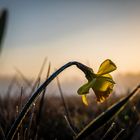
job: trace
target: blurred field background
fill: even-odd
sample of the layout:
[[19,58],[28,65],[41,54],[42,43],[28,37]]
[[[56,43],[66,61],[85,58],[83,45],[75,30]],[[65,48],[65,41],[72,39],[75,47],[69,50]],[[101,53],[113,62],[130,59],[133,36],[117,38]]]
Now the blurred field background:
[[[67,62],[75,60],[83,63],[93,68],[96,73],[101,62],[105,59],[110,58],[117,66],[117,71],[112,74],[116,83],[114,91],[108,99],[103,104],[97,104],[95,95],[91,90],[91,94],[88,98],[90,103],[88,107],[84,106],[80,98],[77,94],[77,90],[86,80],[83,74],[74,67],[68,69],[59,76],[60,83],[70,119],[75,131],[78,132],[94,118],[107,109],[111,105],[130,93],[134,87],[138,85],[140,81],[140,58],[139,54],[140,50],[140,42],[139,38],[140,34],[140,19],[139,15],[140,11],[140,2],[135,0],[133,1],[128,0],[118,1],[111,0],[89,1],[91,0],[83,1],[78,0],[74,1],[52,0],[43,1],[31,0],[20,1],[16,0],[10,2],[7,0],[0,0],[0,10],[6,8],[8,12],[8,19],[0,57],[0,132],[0,138],[2,139],[3,135],[7,134],[9,128],[14,121],[21,109],[33,92],[46,79],[49,63],[51,64],[50,74],[52,74],[56,68],[58,68]],[[41,101],[42,95],[29,112],[15,138],[16,139],[42,139],[59,140],[72,139],[72,133],[65,118],[66,110],[56,80],[54,80],[45,91],[46,93]],[[114,139],[122,130],[122,132],[118,139],[125,139],[140,140],[139,130],[140,132],[140,115],[139,92],[133,99],[115,119],[108,123],[86,139]],[[110,132],[105,135],[105,134],[110,127]]]

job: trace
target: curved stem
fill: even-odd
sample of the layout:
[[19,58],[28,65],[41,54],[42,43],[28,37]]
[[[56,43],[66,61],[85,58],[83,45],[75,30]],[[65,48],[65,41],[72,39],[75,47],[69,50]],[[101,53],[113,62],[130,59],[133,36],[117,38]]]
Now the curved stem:
[[40,86],[33,94],[29,99],[27,102],[24,106],[20,113],[11,127],[6,138],[6,140],[12,140],[14,137],[19,127],[23,120],[30,108],[34,101],[35,102],[37,99],[37,98],[41,93],[48,85],[53,79],[57,77],[57,75],[58,75],[67,68],[73,65],[76,65],[79,69],[85,73],[85,74],[90,73],[91,68],[90,70],[90,68],[86,66],[81,63],[75,61],[71,61],[73,62],[70,62],[64,65],[55,72]]

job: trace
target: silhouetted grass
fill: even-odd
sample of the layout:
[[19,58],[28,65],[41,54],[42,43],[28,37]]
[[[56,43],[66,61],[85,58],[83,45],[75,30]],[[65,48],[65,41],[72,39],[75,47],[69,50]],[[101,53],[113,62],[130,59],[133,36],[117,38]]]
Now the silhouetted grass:
[[[37,136],[37,139],[46,139],[50,140],[57,139],[59,140],[72,139],[73,135],[70,130],[64,118],[65,111],[62,103],[60,97],[52,96],[53,97],[44,97],[44,102],[42,108],[42,114],[38,128],[39,128],[37,132],[35,130],[37,126],[36,125],[36,120],[37,114],[39,111],[39,106],[40,102],[38,101],[35,106],[34,111],[34,115],[32,119],[32,124],[30,129],[29,131],[30,135],[28,138],[28,133],[27,131],[29,127],[30,123],[30,119],[32,114],[32,111],[28,112],[28,114],[25,118],[15,138],[16,140],[18,136],[20,140],[22,140],[26,138],[27,140],[36,136]],[[67,104],[69,113],[69,117],[71,118],[72,122],[79,130],[80,131],[87,124],[93,119],[97,117],[102,111],[104,111],[111,105],[118,100],[117,98],[115,102],[114,96],[108,100],[108,104],[104,103],[100,105],[96,104],[95,102],[90,104],[88,107],[85,107],[81,101],[82,100],[78,97],[75,96],[71,97],[65,97],[65,100]],[[139,101],[140,98],[138,94],[137,97],[133,99],[133,101],[127,105],[126,106],[124,110],[117,116],[112,120],[115,124],[110,133],[108,137],[113,139],[116,136],[120,133],[122,129],[126,129],[125,130],[122,135],[122,136],[118,138],[123,140],[127,138],[131,139],[135,133],[135,127],[139,121],[139,111],[140,106]],[[0,120],[1,128],[6,135],[9,129],[9,128],[15,119],[16,107],[18,103],[19,105],[19,97],[15,98],[16,97],[9,97],[8,102],[9,100],[10,107],[7,107],[7,99],[5,96],[4,98],[0,98]],[[89,140],[92,139],[99,140],[103,137],[106,132],[107,129],[111,127],[112,122],[109,122],[102,127],[90,136],[88,138]],[[24,104],[28,97],[24,95],[23,94],[22,100],[22,104]],[[133,109],[132,103],[135,104],[135,107],[138,109],[137,112]],[[3,136],[2,134],[1,137]]]
[[[53,74],[48,78],[50,71],[50,64],[49,64],[46,81],[40,85],[41,74],[44,68],[45,60],[38,75],[38,77],[34,83],[30,83],[30,88],[33,93],[30,98],[31,93],[29,91],[29,95],[23,93],[26,91],[26,87],[22,87],[19,96],[10,96],[11,91],[14,84],[15,83],[11,83],[7,91],[7,96],[3,97],[0,97],[0,134],[0,139],[6,139],[10,140],[12,138],[16,140],[28,140],[32,139],[36,140],[38,139],[61,140],[66,139],[71,140],[75,139],[77,140],[86,139],[90,140],[95,139],[99,140],[114,139],[130,139],[137,134],[135,131],[140,123],[139,96],[137,95],[138,98],[134,98],[131,103],[129,100],[135,93],[139,88],[139,86],[131,93],[123,99],[115,96],[110,97],[108,100],[101,104],[97,104],[95,100],[89,99],[91,103],[88,107],[84,106],[82,102],[80,97],[74,96],[64,98],[64,95],[59,80],[57,79],[58,88],[61,96],[45,96],[46,86],[61,72],[66,68],[72,65],[77,65],[84,73],[88,72],[86,70],[88,67],[77,62],[72,62],[68,63],[62,67]],[[19,71],[18,71],[25,82],[27,81],[25,76]],[[38,96],[42,92],[43,92],[40,100],[36,100]],[[11,82],[16,82],[17,80],[16,75]],[[112,127],[112,123],[114,124]],[[122,112],[119,111],[122,110]]]

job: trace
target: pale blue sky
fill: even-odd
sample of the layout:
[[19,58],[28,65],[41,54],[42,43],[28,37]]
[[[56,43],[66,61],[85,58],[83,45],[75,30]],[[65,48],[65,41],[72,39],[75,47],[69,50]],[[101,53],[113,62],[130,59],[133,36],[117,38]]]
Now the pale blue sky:
[[89,62],[92,67],[94,66],[96,70],[99,65],[104,59],[109,58],[113,60],[118,66],[118,71],[123,73],[127,72],[138,73],[140,70],[139,54],[140,50],[140,6],[140,2],[138,1],[121,0],[117,1],[113,0],[76,0],[67,0],[63,1],[57,0],[58,1],[50,0],[51,1],[43,0],[0,0],[0,8],[6,7],[9,11],[9,22],[6,36],[3,48],[3,52],[0,61],[2,68],[0,73],[5,74],[13,74],[14,72],[13,66],[15,66],[22,70],[26,74],[24,75],[35,76],[45,56],[47,56],[52,63],[54,67],[58,67],[69,61],[73,60],[77,60],[85,63]]

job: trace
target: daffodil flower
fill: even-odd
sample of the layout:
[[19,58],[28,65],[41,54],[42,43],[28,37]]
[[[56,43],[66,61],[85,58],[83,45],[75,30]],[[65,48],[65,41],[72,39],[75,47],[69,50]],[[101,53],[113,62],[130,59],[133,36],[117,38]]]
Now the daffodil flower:
[[82,95],[82,100],[85,105],[88,105],[87,98],[86,99],[86,94],[88,94],[91,87],[94,92],[97,98],[97,102],[104,102],[106,98],[110,95],[113,90],[113,89],[115,82],[114,82],[112,77],[109,73],[117,69],[116,65],[110,60],[108,59],[106,60],[101,64],[97,73],[96,75],[92,70],[91,73],[86,75],[86,77],[88,80],[89,81],[77,90],[79,91],[77,91],[79,95]]

